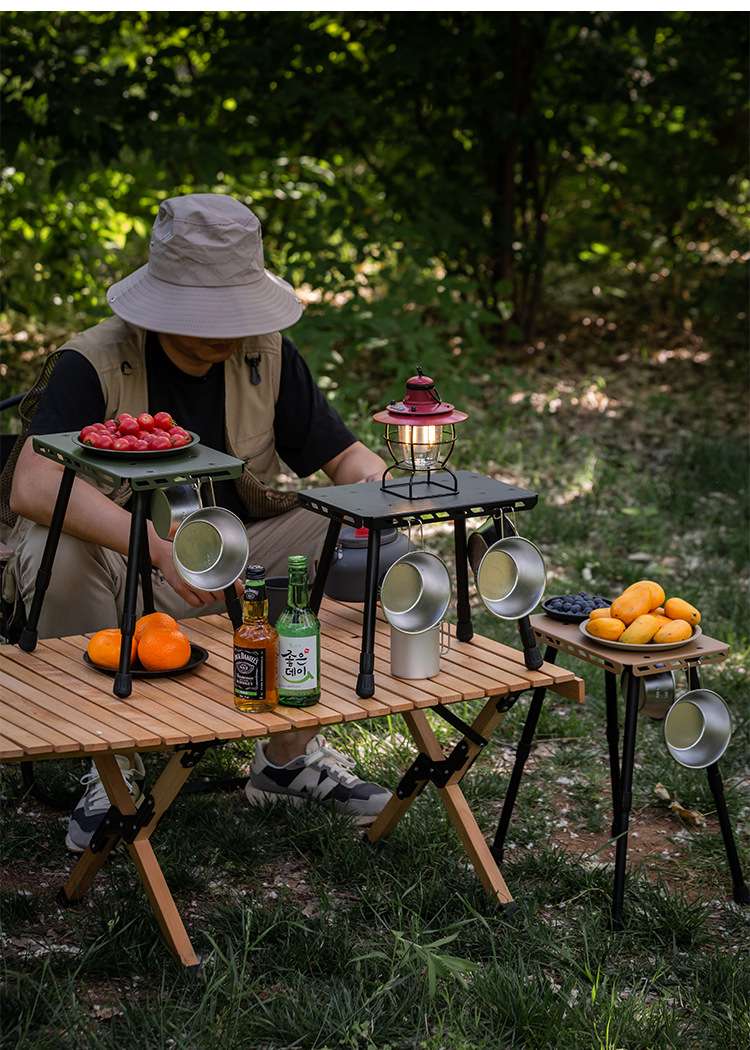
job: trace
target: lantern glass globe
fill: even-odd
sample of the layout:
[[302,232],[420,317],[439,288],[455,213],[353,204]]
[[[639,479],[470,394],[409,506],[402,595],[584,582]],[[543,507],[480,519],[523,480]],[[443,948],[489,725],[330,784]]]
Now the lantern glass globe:
[[440,464],[441,453],[442,427],[433,425],[421,426],[402,425],[397,427],[397,441],[393,450],[397,455],[397,459],[406,464],[413,464],[413,468],[417,470],[427,470],[436,468]]

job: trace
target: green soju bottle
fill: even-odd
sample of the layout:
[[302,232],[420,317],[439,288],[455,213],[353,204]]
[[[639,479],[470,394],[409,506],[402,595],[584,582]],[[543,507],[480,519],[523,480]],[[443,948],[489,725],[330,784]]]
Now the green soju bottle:
[[279,639],[279,703],[287,706],[306,707],[316,703],[320,697],[320,626],[318,618],[309,607],[309,591],[307,557],[303,555],[291,555],[288,560],[288,605],[276,622]]

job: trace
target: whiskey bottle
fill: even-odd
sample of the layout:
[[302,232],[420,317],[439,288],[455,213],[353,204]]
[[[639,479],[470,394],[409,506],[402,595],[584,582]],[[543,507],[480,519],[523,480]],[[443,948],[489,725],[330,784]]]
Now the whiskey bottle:
[[293,555],[288,558],[288,604],[277,621],[279,640],[279,703],[287,706],[306,707],[316,703],[320,697],[320,622],[309,606],[309,591],[307,557],[303,555]]
[[235,630],[233,659],[235,707],[244,712],[260,712],[272,710],[278,704],[278,633],[268,620],[268,603],[265,580],[265,569],[258,565],[250,565],[247,569],[243,605],[243,623]]

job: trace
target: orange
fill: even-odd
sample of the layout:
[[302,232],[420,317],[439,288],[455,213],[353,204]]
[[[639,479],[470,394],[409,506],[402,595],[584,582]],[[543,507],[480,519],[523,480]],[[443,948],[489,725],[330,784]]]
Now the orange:
[[189,659],[191,654],[191,647],[188,638],[177,628],[152,627],[144,631],[138,644],[138,658],[145,669],[153,671],[169,671],[183,667]]
[[[92,635],[87,647],[87,653],[92,662],[101,666],[114,670],[118,669],[121,645],[121,631],[117,629],[103,629]],[[136,659],[137,645],[136,639],[133,638],[131,652],[131,664]]]
[[178,625],[175,619],[168,614],[161,612],[154,612],[143,616],[136,621],[135,632],[135,639],[140,642],[141,637],[146,629],[153,627],[176,629]]

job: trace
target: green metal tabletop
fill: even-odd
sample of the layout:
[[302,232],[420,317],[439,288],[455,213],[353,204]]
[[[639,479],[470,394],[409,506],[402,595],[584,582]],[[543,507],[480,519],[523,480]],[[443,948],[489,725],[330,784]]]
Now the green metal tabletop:
[[242,460],[199,444],[162,456],[147,456],[122,454],[122,458],[102,455],[93,449],[82,449],[72,440],[79,435],[76,431],[33,436],[33,447],[37,453],[100,483],[117,485],[128,483],[133,490],[146,490],[162,488],[176,483],[209,477],[216,481],[235,479],[242,474],[244,464]]

